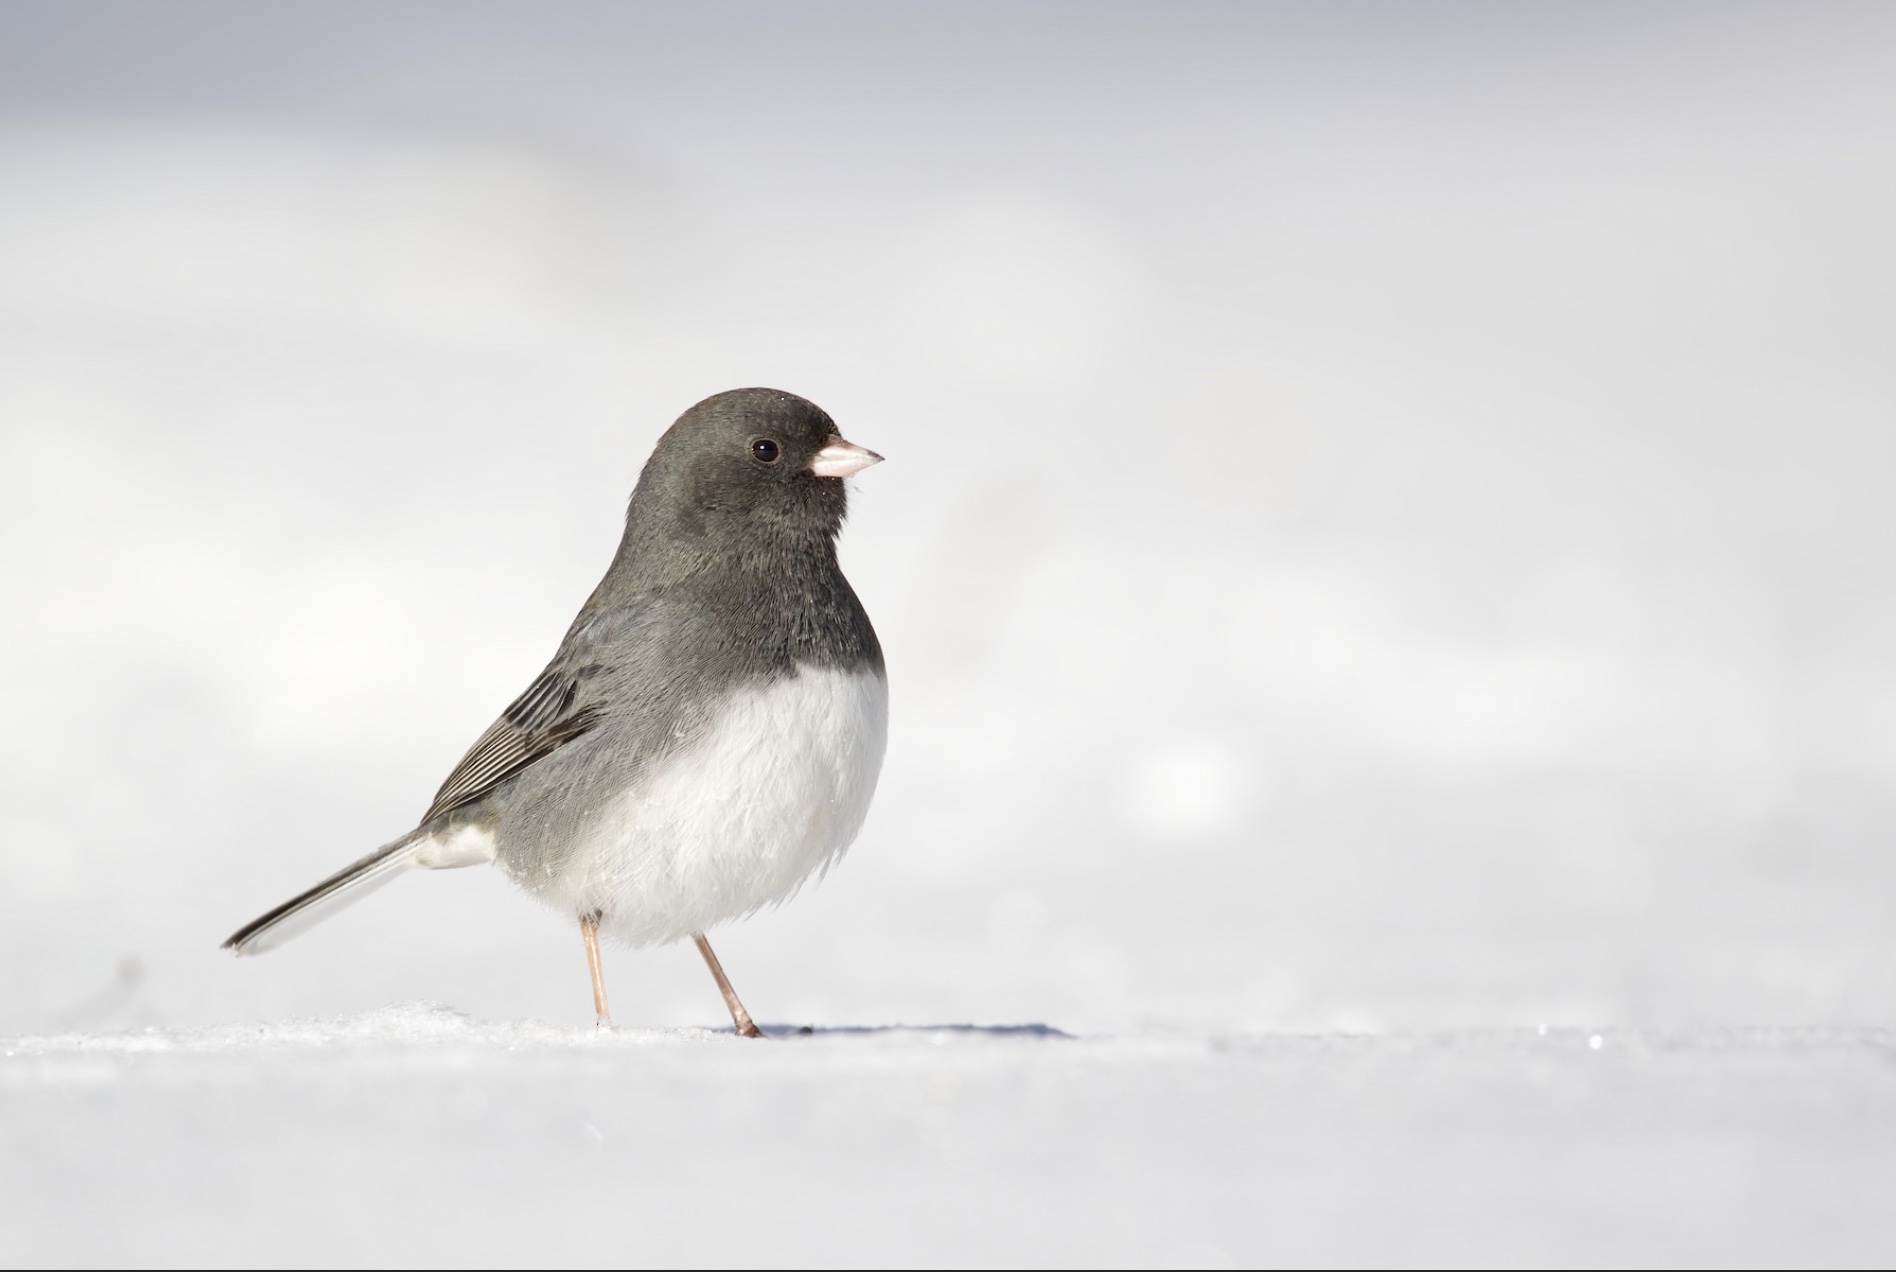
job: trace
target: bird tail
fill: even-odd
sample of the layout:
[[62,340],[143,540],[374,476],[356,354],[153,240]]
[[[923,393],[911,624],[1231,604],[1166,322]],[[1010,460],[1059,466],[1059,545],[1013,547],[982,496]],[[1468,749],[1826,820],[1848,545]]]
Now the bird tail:
[[242,927],[221,945],[243,956],[272,950],[383,886],[407,870],[423,864],[420,857],[429,840],[426,830],[418,829],[387,844]]

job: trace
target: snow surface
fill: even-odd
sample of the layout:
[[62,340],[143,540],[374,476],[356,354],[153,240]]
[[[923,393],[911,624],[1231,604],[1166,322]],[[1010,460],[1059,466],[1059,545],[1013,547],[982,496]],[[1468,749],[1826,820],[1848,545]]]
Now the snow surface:
[[962,1263],[1255,1266],[1265,1262],[1890,1264],[1896,1240],[1896,1032],[1812,1030],[1591,1033],[1565,1029],[1367,1036],[1075,1037],[1044,1025],[787,1030],[763,1044],[701,1030],[594,1030],[483,1021],[425,1003],[330,1020],[17,1038],[0,1045],[0,1260],[10,1265],[411,1263],[637,1265]]

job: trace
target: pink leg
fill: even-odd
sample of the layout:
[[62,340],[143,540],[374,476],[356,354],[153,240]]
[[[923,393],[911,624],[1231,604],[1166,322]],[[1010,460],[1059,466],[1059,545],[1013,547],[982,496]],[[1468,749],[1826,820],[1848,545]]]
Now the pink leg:
[[717,983],[733,1019],[736,1033],[741,1037],[760,1038],[765,1036],[757,1027],[739,999],[708,942],[702,934],[694,934],[693,939]]
[[598,1027],[603,1029],[611,1026],[598,937],[599,913],[580,916],[580,924],[589,966]]

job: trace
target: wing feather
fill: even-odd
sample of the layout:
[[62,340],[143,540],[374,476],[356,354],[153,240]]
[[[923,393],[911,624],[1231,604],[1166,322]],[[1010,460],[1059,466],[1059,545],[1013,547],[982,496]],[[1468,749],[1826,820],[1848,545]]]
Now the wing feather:
[[483,797],[504,782],[596,726],[601,716],[598,707],[590,704],[574,708],[583,675],[570,668],[545,671],[477,741],[449,775],[422,819],[423,823]]

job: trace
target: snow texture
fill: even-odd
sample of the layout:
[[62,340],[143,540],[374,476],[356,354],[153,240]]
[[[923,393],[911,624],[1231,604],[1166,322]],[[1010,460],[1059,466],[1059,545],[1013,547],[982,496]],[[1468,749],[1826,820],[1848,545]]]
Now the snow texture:
[[1408,1035],[1079,1038],[1045,1026],[827,1029],[754,1043],[702,1030],[585,1030],[481,1021],[434,1005],[409,1005],[335,1020],[19,1038],[0,1045],[0,1262],[34,1264],[904,1265],[1616,1264],[1886,1265],[1896,1246],[1896,1032],[1791,1030],[1597,1033],[1564,1029]]

